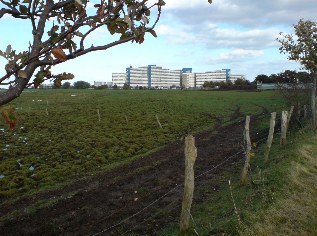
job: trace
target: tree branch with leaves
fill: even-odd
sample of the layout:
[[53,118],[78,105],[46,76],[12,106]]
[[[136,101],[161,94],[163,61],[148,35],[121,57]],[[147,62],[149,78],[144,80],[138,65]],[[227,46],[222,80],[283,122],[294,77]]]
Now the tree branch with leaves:
[[[0,105],[6,104],[19,96],[24,89],[31,86],[37,87],[42,83],[47,80],[53,81],[55,86],[60,86],[61,81],[74,78],[73,74],[65,73],[54,75],[51,72],[52,67],[63,62],[82,56],[93,51],[106,50],[112,47],[128,42],[143,43],[145,34],[149,33],[156,37],[154,29],[160,19],[162,7],[166,3],[162,0],[158,0],[149,5],[149,0],[102,0],[95,4],[85,0],[67,0],[61,1],[45,0],[14,0],[8,1],[0,0],[0,19],[6,15],[10,15],[15,18],[29,20],[32,26],[31,32],[33,40],[25,51],[17,52],[9,44],[2,52],[0,49],[0,56],[4,57],[8,61],[5,67],[6,72],[0,79],[0,83],[10,85],[10,88],[4,93],[0,93]],[[88,37],[99,28],[106,28],[111,35],[117,35],[115,40],[98,46],[90,45],[86,42]],[[156,13],[152,20],[152,12]]]
[[316,108],[315,104],[316,94],[317,65],[317,23],[309,20],[305,20],[301,19],[294,27],[295,34],[288,34],[280,33],[281,37],[276,40],[281,44],[280,51],[281,53],[288,54],[288,59],[290,60],[299,62],[303,68],[311,72],[313,78],[313,82],[311,98],[312,122],[313,128],[316,129]]
[[[10,125],[11,129],[15,125],[16,121],[14,117],[14,108],[10,107],[6,108],[2,106],[19,97],[24,89],[33,86],[37,89],[43,82],[48,80],[54,83],[54,87],[60,87],[63,80],[69,80],[74,78],[73,74],[65,72],[54,76],[51,71],[52,67],[69,60],[71,60],[91,52],[103,50],[129,42],[142,44],[146,33],[150,33],[156,38],[157,36],[154,30],[161,16],[162,8],[166,3],[162,0],[102,0],[98,1],[78,0],[63,0],[59,1],[51,0],[9,0],[11,1],[0,0],[0,21],[4,16],[8,15],[15,19],[29,21],[31,26],[30,33],[32,36],[32,42],[29,42],[29,47],[23,51],[19,52],[13,49],[11,45],[7,45],[4,50],[0,50],[0,56],[4,57],[7,61],[5,68],[5,74],[0,77],[0,85],[9,85],[9,89],[5,92],[0,94],[0,112]],[[100,28],[105,28],[111,35],[116,36],[114,40],[97,46],[89,45],[86,39]],[[207,1],[212,4],[212,0]]]

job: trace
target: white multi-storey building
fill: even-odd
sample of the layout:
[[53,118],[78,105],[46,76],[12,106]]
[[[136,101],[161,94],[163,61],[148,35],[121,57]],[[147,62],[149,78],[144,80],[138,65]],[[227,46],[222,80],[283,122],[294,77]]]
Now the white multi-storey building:
[[131,66],[127,68],[126,67],[126,71],[127,83],[132,87],[136,87],[157,88],[169,88],[173,86],[178,87],[180,86],[181,70],[174,70],[164,69],[161,67],[154,65],[149,65],[145,67],[132,68]]
[[126,73],[113,73],[112,77],[113,79],[113,84],[117,84],[118,86],[122,87],[124,83],[128,84],[132,87],[160,88],[182,87],[187,88],[198,88],[202,87],[204,83],[212,81],[216,82],[226,81],[230,81],[234,82],[237,78],[245,79],[244,75],[231,75],[230,69],[225,69],[207,72],[199,73],[193,73],[191,68],[184,68],[181,70],[176,70],[164,69],[161,67],[154,65],[150,65],[142,67],[134,68],[130,67],[126,68]]
[[113,86],[112,85],[112,82],[98,81],[94,81],[94,86],[97,87],[103,86],[106,85],[109,87]]
[[161,67],[154,66],[150,65],[148,68],[149,82],[149,87],[159,88],[163,88],[180,87],[181,70],[174,70],[164,69]]
[[126,73],[112,73],[112,85],[117,85],[119,87],[123,87],[124,84],[128,82],[127,81]]
[[182,87],[187,88],[195,88],[196,86],[196,73],[183,73],[182,76]]
[[225,81],[223,82],[230,80],[230,70],[228,69],[222,69],[224,70],[219,70],[207,72],[201,73],[196,73],[196,87],[202,87],[203,85],[206,81],[208,82],[212,81],[217,82]]
[[245,80],[245,76],[243,75],[230,75],[230,81],[234,83],[234,81],[237,81],[235,80],[240,79]]
[[148,87],[148,67],[144,67],[134,68],[130,67],[126,69],[126,71],[127,83],[132,87],[140,87],[140,86],[144,87]]

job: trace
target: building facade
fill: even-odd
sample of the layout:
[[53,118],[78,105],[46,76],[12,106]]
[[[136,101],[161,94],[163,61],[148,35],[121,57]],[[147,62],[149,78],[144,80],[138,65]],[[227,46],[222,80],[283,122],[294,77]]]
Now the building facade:
[[124,84],[127,83],[127,78],[126,73],[112,73],[112,85],[117,85],[119,87],[123,87]]
[[196,86],[196,73],[192,73],[192,68],[183,68],[182,70],[182,74],[181,87],[184,88],[195,88]]
[[164,69],[161,67],[154,66],[150,66],[149,69],[149,88],[163,88],[180,87],[181,70],[174,70]]
[[126,72],[127,82],[131,87],[136,87],[157,88],[163,88],[180,87],[181,70],[175,70],[165,69],[161,67],[154,65],[147,65],[149,66],[136,68],[130,67],[126,68]]
[[205,82],[207,82],[214,81],[212,82],[230,81],[230,69],[222,69],[224,70],[219,70],[206,72],[202,73],[196,73],[196,87],[202,87]]
[[98,81],[94,81],[94,87],[98,87],[108,85],[106,86],[110,87],[112,86],[112,82]]
[[141,67],[137,68],[128,67],[126,70],[127,84],[131,86],[132,87],[148,87],[148,67]]
[[234,80],[235,82],[238,78],[239,79],[245,80],[245,76],[243,75],[230,75],[230,82],[231,80],[234,84]]
[[192,68],[184,68],[181,70],[175,70],[165,69],[159,66],[153,65],[150,65],[136,68],[134,68],[131,66],[126,68],[126,73],[113,73],[112,78],[112,82],[118,86],[122,88],[125,82],[133,88],[141,87],[150,88],[162,89],[177,88],[201,88],[205,82],[215,81],[213,82],[229,81],[233,82],[239,78],[241,79],[245,79],[245,75],[232,75],[230,69],[225,69],[206,72],[201,72],[193,73]]

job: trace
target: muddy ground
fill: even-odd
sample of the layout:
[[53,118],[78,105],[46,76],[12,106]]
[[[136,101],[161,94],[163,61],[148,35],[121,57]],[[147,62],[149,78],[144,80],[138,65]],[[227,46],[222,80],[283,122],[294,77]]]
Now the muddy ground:
[[[39,194],[31,198],[22,200],[10,205],[3,206],[0,210],[1,216],[16,210],[22,211],[31,204],[40,200],[58,202],[30,214],[26,214],[22,217],[17,217],[0,223],[0,235],[131,235],[158,235],[158,231],[170,224],[179,222],[180,208],[183,188],[184,164],[184,146],[183,141],[179,140],[148,156],[140,159],[130,164],[122,166],[106,173],[83,180],[79,180],[72,184],[61,189]],[[199,188],[205,182],[211,179],[215,175],[220,175],[229,168],[231,164],[238,162],[243,163],[242,143],[243,139],[243,117],[237,109],[231,118],[234,124],[222,126],[220,118],[213,129],[195,135],[198,155],[195,165],[195,176],[203,175],[196,179],[197,188],[195,189],[194,204],[204,201],[204,195]],[[253,140],[261,136],[253,134]]]

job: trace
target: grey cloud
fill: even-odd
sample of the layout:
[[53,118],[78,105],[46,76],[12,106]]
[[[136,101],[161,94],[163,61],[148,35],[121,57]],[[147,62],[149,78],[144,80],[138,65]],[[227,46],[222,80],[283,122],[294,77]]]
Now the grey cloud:
[[210,57],[205,60],[206,61],[211,64],[216,63],[234,63],[238,62],[245,61],[253,60],[264,55],[264,52],[261,50],[251,50],[239,49],[235,49],[228,52],[224,52],[215,57]]
[[210,35],[208,38],[207,47],[241,47],[249,49],[253,49],[266,48],[271,47],[275,45],[275,39],[279,31],[275,29],[256,29],[245,31],[241,31],[233,29],[223,29],[217,28],[210,31]]
[[277,29],[254,29],[245,31],[229,28],[221,28],[215,25],[209,25],[205,24],[204,27],[197,29],[198,28],[186,27],[178,28],[170,26],[165,25],[161,25],[157,30],[159,35],[166,36],[169,43],[180,44],[199,44],[211,49],[220,48],[233,48],[256,49],[261,49],[276,46],[276,42],[275,39],[279,32]]
[[226,61],[221,61],[217,62],[217,61],[212,60],[210,61],[205,61],[205,64],[215,68],[231,68],[233,74],[242,74],[246,75],[246,79],[253,81],[257,75],[262,74],[270,75],[272,74],[276,74],[282,72],[286,70],[297,70],[301,69],[299,64],[294,62],[290,62],[286,60],[281,60],[259,61],[255,61],[247,60],[249,61],[242,60]]
[[198,5],[190,8],[170,9],[166,9],[166,14],[168,14],[177,21],[189,25],[199,25],[203,22],[221,23],[238,24],[247,27],[272,26],[277,24],[282,25],[289,26],[298,22],[300,18],[315,20],[317,19],[316,13],[317,11],[317,7],[316,0],[268,0],[264,1],[254,0],[239,0],[241,1],[233,0],[218,0],[208,7],[202,7]]

